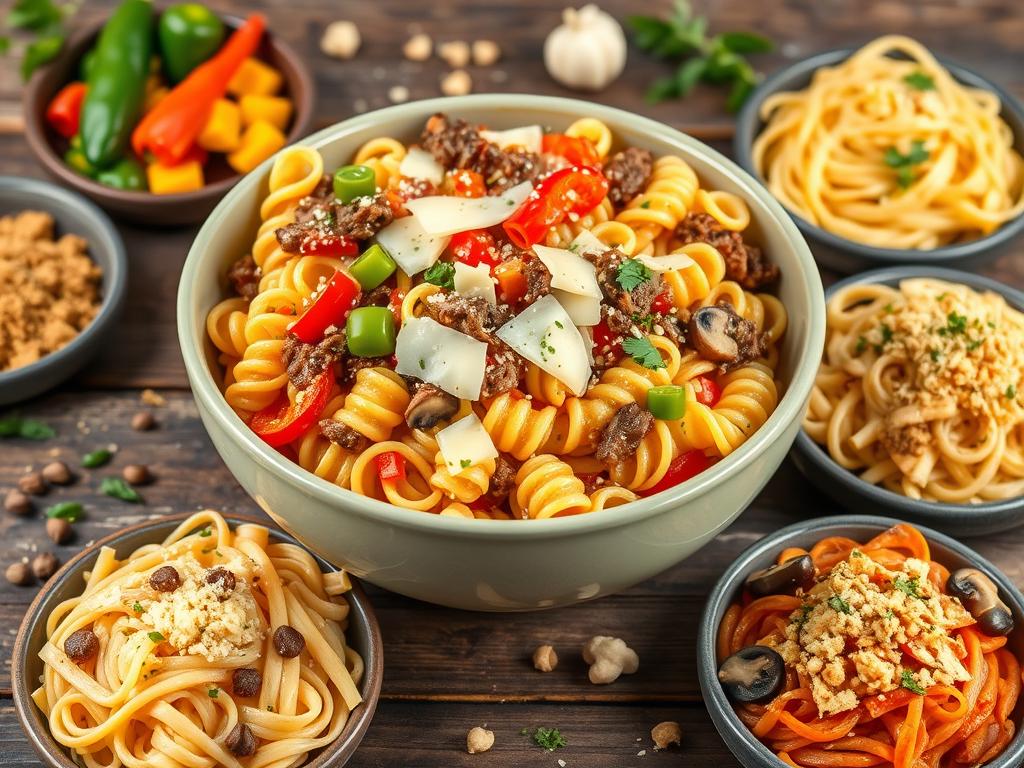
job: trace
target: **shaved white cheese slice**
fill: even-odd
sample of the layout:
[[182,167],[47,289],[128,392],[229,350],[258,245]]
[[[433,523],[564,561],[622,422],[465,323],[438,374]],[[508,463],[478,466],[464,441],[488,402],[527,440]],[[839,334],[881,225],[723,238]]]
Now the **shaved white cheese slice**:
[[497,330],[496,335],[522,356],[561,381],[578,397],[585,393],[592,372],[582,337],[569,316],[555,297],[550,294],[539,299]]
[[595,268],[590,262],[570,251],[537,244],[532,249],[548,269],[552,276],[551,287],[579,295],[600,298],[602,293],[596,278]]
[[601,298],[576,294],[559,289],[552,289],[552,293],[565,310],[575,325],[580,326],[590,326],[598,324],[601,318]]
[[414,275],[432,266],[448,244],[451,237],[425,233],[416,218],[410,215],[395,220],[377,233],[376,240],[391,256],[407,275]]
[[531,125],[500,131],[481,130],[479,134],[482,138],[502,149],[519,148],[528,152],[539,154],[542,149],[543,132],[540,125]]
[[428,317],[405,319],[397,337],[395,354],[397,359],[396,373],[412,376],[436,386],[458,398],[473,400],[479,399],[486,365],[487,344],[443,325]]
[[409,148],[406,155],[402,160],[399,167],[400,174],[405,177],[426,180],[435,185],[439,185],[444,181],[445,169],[434,157],[431,153],[417,147]]
[[454,287],[456,292],[465,297],[482,297],[492,304],[497,304],[495,286],[488,265],[483,264],[473,267],[461,262],[455,262]]
[[476,415],[472,413],[439,431],[436,436],[439,449],[449,471],[455,475],[470,467],[498,457],[499,453],[488,433]]
[[577,329],[580,334],[587,352],[589,364],[593,367],[595,363],[594,353],[593,355],[594,343],[592,333],[592,329],[589,327],[578,327]]
[[681,253],[672,253],[659,256],[646,255],[644,254],[634,257],[638,261],[646,266],[654,272],[663,272],[689,268],[695,264],[692,258],[685,254]]
[[581,255],[585,253],[603,253],[611,248],[602,242],[598,237],[588,230],[581,230],[570,244],[568,248],[571,252]]
[[439,236],[445,236],[469,230],[494,226],[503,222],[525,201],[532,191],[532,185],[528,182],[523,182],[500,195],[471,198],[448,196],[429,196],[408,201],[405,206],[419,222],[425,232]]

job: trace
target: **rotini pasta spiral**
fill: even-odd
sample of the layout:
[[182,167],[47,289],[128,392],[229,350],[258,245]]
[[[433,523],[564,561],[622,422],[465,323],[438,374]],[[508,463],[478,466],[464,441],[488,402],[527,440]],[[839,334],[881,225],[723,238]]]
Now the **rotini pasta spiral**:
[[546,406],[540,409],[534,409],[529,400],[513,398],[510,394],[506,393],[493,399],[488,406],[483,421],[483,426],[490,436],[498,450],[509,454],[521,461],[531,457],[545,442],[551,433],[557,411],[553,406]]
[[605,123],[595,118],[582,118],[575,121],[566,129],[565,135],[576,138],[586,138],[593,144],[599,159],[604,160],[609,154],[612,144],[612,132]]
[[402,161],[407,153],[406,147],[400,142],[392,138],[384,137],[378,137],[370,140],[363,144],[355,154],[354,163],[367,166],[375,171],[377,187],[384,190],[401,177],[399,169]]
[[513,512],[520,516],[535,519],[544,519],[560,515],[571,515],[590,511],[591,503],[583,483],[576,475],[571,467],[553,455],[543,454],[531,458],[522,465],[516,475],[516,490],[511,501]]
[[435,471],[430,479],[431,486],[440,491],[447,497],[465,503],[474,502],[488,491],[490,480],[495,468],[495,461],[491,459],[469,467],[457,473],[452,473],[448,467],[442,455],[439,451],[435,458]]
[[692,208],[699,185],[695,172],[683,159],[676,156],[664,156],[655,161],[652,176],[645,190],[629,202],[625,210],[618,214],[615,220],[629,225],[636,232],[637,240],[634,253],[655,253],[655,239],[664,233],[670,234]]
[[343,406],[332,414],[330,418],[349,427],[374,443],[388,440],[394,427],[404,422],[404,413],[409,401],[409,395],[405,383],[399,375],[389,369],[374,367],[359,370],[351,390],[345,398]]

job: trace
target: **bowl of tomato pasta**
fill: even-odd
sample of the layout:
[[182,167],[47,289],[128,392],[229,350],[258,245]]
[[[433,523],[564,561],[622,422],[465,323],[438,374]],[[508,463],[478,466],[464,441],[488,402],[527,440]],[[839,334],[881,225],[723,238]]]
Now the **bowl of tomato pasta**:
[[810,253],[781,208],[746,174],[703,145],[654,122],[587,103],[529,96],[476,96],[403,105],[349,120],[280,153],[222,201],[194,242],[179,288],[179,337],[203,422],[232,472],[270,514],[329,559],[382,586],[426,600],[466,608],[521,611],[584,600],[634,584],[691,554],[736,517],[772,475],[792,441],[796,418],[809,393],[808,367],[822,346],[821,286]]

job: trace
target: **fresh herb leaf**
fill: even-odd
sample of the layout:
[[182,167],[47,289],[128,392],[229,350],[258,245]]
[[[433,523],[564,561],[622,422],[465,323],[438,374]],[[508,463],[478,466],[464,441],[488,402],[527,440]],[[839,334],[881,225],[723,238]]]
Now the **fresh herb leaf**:
[[533,738],[537,745],[549,751],[554,751],[555,749],[567,746],[567,742],[560,732],[558,728],[552,728],[538,727],[533,734]]
[[652,332],[656,316],[652,313],[648,313],[644,314],[640,313],[633,313],[631,317],[632,322],[639,327]]
[[803,626],[808,621],[810,613],[814,610],[814,606],[805,604],[799,608],[800,613],[794,617],[794,623],[797,623],[798,628]]
[[925,689],[921,686],[916,677],[910,670],[904,669],[901,676],[901,686],[906,689],[917,695],[925,696],[926,692]]
[[858,355],[862,354],[868,346],[868,342],[866,338],[862,335],[858,337],[855,349],[855,353]]
[[439,261],[424,272],[424,278],[427,282],[450,290],[454,290],[454,286],[455,266],[449,262]]
[[109,496],[131,503],[140,503],[142,500],[141,496],[126,482],[123,479],[115,477],[107,477],[102,480],[100,487],[100,491]]
[[0,38],[0,55],[6,55],[10,49],[11,41],[9,37],[3,34]]
[[81,463],[84,468],[98,468],[108,463],[111,459],[113,454],[108,449],[98,449],[84,455]]
[[219,688],[212,688],[208,690],[208,696],[212,699],[218,698],[219,692]]
[[667,367],[664,360],[658,351],[647,337],[638,338],[634,337],[626,337],[621,344],[624,352],[632,357],[635,362],[649,369],[658,369]]
[[850,615],[853,613],[851,606],[844,600],[840,597],[834,595],[828,599],[828,605],[834,610],[839,613]]
[[936,86],[933,78],[925,73],[920,71],[916,71],[907,75],[903,78],[904,82],[913,89],[921,91],[935,90]]
[[887,324],[883,323],[880,327],[880,332],[882,340],[882,345],[887,344],[892,341],[893,337],[893,332],[891,327]]
[[465,469],[472,465],[472,461],[469,459],[461,459],[460,462],[460,468]]
[[928,160],[930,156],[929,151],[925,148],[923,140],[913,140],[909,153],[903,154],[895,147],[889,147],[884,154],[884,161],[888,166],[897,170],[897,180],[901,187],[906,188],[910,186],[916,178],[915,167]]
[[774,48],[774,43],[768,38],[758,34],[740,31],[742,32],[729,32],[723,33],[719,36],[724,47],[731,52],[738,54],[754,54],[771,52]]
[[66,35],[62,32],[41,36],[29,44],[25,49],[21,66],[21,78],[26,82],[37,69],[53,60],[60,52],[64,44]]
[[1014,400],[1017,395],[1017,391],[1015,386],[1011,384],[1006,388],[1005,393],[1006,398],[1010,400]]
[[968,327],[968,321],[966,316],[958,313],[954,310],[947,314],[947,325],[938,330],[939,335],[946,336],[965,334]]
[[61,9],[50,0],[16,0],[6,18],[6,25],[11,28],[35,31],[40,31],[60,22],[63,16]]
[[635,259],[625,259],[618,268],[616,275],[615,281],[624,291],[631,291],[641,284],[649,280],[653,277],[652,271],[645,265],[641,262]]
[[77,502],[65,501],[50,506],[45,512],[46,518],[63,519],[71,523],[77,522],[84,515],[84,508],[82,504]]
[[212,530],[208,527],[203,529],[199,532],[199,536],[204,538],[212,536]]
[[139,602],[135,602],[132,607],[132,611],[138,614],[143,613],[143,606]]
[[892,584],[895,589],[909,596],[914,597],[921,598],[919,579],[915,577],[908,579],[898,576],[893,580]]
[[35,440],[45,440],[53,437],[57,434],[54,429],[45,423],[32,419],[24,419],[16,415],[0,416],[0,438],[7,437],[17,437]]
[[159,632],[154,631],[147,633],[150,640],[156,643],[164,642],[165,640],[164,636]]
[[941,357],[941,352],[938,348],[932,347],[929,352],[932,362],[937,362]]
[[528,734],[528,728],[525,727],[520,730],[520,735],[524,735],[524,736]]

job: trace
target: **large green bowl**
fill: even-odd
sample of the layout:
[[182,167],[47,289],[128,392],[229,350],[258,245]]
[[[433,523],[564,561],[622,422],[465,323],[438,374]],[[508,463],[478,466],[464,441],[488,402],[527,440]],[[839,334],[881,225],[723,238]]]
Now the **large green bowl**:
[[756,496],[784,459],[798,430],[823,348],[825,317],[822,285],[809,249],[788,214],[751,176],[710,148],[657,122],[604,106],[576,100],[525,95],[478,95],[405,104],[359,116],[315,134],[302,142],[321,151],[328,169],[348,162],[362,142],[381,135],[412,141],[431,114],[440,111],[497,128],[537,123],[561,130],[580,117],[596,117],[609,125],[619,143],[647,147],[657,155],[678,154],[694,167],[706,187],[738,193],[750,205],[754,235],[781,269],[780,295],[791,320],[783,343],[780,372],[784,395],[772,417],[735,452],[696,478],[660,494],[610,510],[571,518],[528,521],[487,521],[452,518],[401,509],[346,491],[301,469],[258,440],[227,405],[215,382],[216,363],[204,329],[207,311],[224,296],[226,266],[250,249],[272,161],[266,162],[240,182],[215,209],[198,234],[185,263],[178,295],[178,333],[186,367],[203,423],[229,469],[263,509],[309,547],[369,582],[422,600],[460,608],[501,611],[529,610],[568,604],[619,591],[652,576],[691,555],[732,522]]

